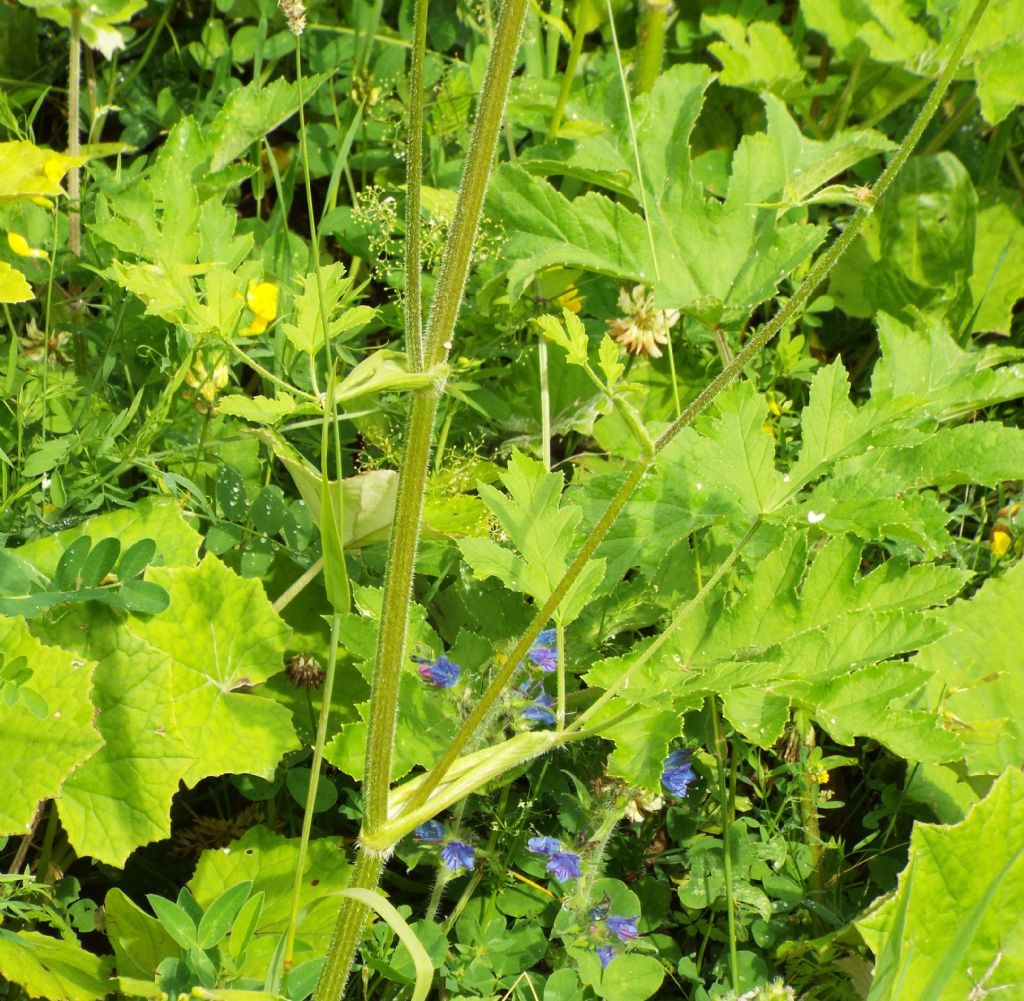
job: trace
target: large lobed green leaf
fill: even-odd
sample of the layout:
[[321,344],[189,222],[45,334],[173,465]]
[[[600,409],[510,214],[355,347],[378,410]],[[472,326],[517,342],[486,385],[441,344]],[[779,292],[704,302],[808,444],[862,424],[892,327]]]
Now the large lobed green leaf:
[[[644,177],[638,181],[623,108],[606,92],[604,113],[593,116],[613,122],[606,135],[581,140],[575,152],[558,145],[525,160],[525,167],[506,165],[498,169],[489,196],[489,214],[506,223],[511,236],[503,249],[511,294],[518,297],[534,275],[551,265],[575,266],[654,288],[658,306],[686,311],[709,323],[744,321],[753,309],[773,295],[782,279],[802,263],[824,239],[825,228],[808,224],[802,214],[786,211],[856,162],[891,146],[885,138],[871,131],[841,132],[825,143],[804,138],[781,100],[766,95],[767,131],[744,137],[732,158],[732,174],[723,200],[706,195],[690,157],[689,139],[713,75],[704,66],[679,65],[663,73],[650,94],[636,102],[636,136]],[[593,190],[572,201],[528,170],[572,174],[647,205],[650,234],[643,218],[628,207]]]
[[94,721],[94,709],[90,699],[94,664],[91,660],[41,644],[30,632],[23,618],[0,617],[0,650],[6,665],[25,657],[25,667],[33,673],[21,686],[24,690],[12,705],[0,701],[0,757],[12,778],[0,803],[0,834],[21,834],[30,829],[37,805],[42,800],[59,797],[68,776],[90,758],[103,744]]
[[84,949],[75,942],[61,940],[35,931],[13,931],[0,929],[0,967],[4,980],[21,986],[30,996],[66,1001],[95,1001],[108,995],[113,986],[110,979],[113,964],[110,957],[96,955]]
[[1001,774],[984,800],[974,806],[962,823],[948,827],[918,823],[912,832],[910,858],[896,892],[856,925],[877,958],[869,1001],[885,1001],[908,998],[955,999],[995,995],[1000,985],[1007,985],[1007,997],[1016,996],[1024,979],[1024,778],[1016,767]]
[[[58,617],[33,620],[33,631],[45,644],[40,662],[60,664],[61,684],[79,686],[61,713],[73,731],[60,737],[60,746],[46,748],[42,763],[24,771],[42,777],[73,753],[77,767],[61,784],[53,781],[45,793],[25,785],[28,796],[57,796],[62,820],[76,851],[119,866],[138,845],[168,836],[170,801],[182,781],[192,785],[211,774],[250,773],[270,778],[282,754],[297,745],[287,709],[248,690],[281,670],[288,628],[273,611],[258,582],[240,578],[211,556],[194,566],[198,537],[181,517],[179,505],[162,501],[98,517],[56,539],[39,540],[19,552],[45,573],[51,569],[72,537],[85,533],[116,535],[127,545],[147,536],[158,539],[158,560],[170,565],[149,567],[146,578],[159,582],[171,597],[167,611],[147,619],[125,616],[91,603],[70,606]],[[87,676],[66,666],[96,661],[91,698]],[[95,726],[103,746],[93,737],[86,754],[76,752]],[[17,629],[18,620],[0,619],[0,628]],[[35,721],[39,735],[48,730]]]
[[1024,606],[1024,564],[1019,563],[1002,576],[989,579],[976,594],[949,607],[940,616],[949,628],[945,636],[919,653],[913,663],[933,675],[928,698],[941,700],[942,710],[950,715],[960,731],[967,769],[970,774],[995,774],[1007,767],[1024,767],[1024,678],[1021,671],[1021,610]]

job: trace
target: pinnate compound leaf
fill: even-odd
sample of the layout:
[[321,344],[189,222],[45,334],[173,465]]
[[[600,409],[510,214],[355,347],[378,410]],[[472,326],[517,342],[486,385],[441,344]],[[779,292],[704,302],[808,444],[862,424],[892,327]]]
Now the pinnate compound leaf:
[[761,92],[767,90],[782,94],[802,83],[804,74],[789,38],[776,23],[767,21],[751,21],[747,23],[727,14],[714,15],[704,14],[701,18],[701,31],[718,34],[723,40],[709,43],[708,50],[723,66],[720,79],[723,84]]
[[[251,894],[265,893],[264,904],[242,966],[241,975],[263,979],[269,969],[280,938],[286,931],[289,918],[292,886],[298,861],[299,839],[286,839],[261,827],[254,827],[227,847],[204,852],[188,885],[198,904],[206,910],[225,891],[242,882],[252,881]],[[323,955],[324,943],[329,940],[337,914],[337,905],[315,903],[345,887],[349,879],[348,867],[340,838],[319,838],[310,842],[302,880],[300,917],[295,958],[297,963]]]
[[[562,502],[563,477],[561,473],[548,473],[540,463],[514,450],[506,472],[499,476],[508,493],[504,493],[487,484],[478,484],[478,493],[500,522],[519,555],[488,539],[473,538],[460,540],[458,544],[466,560],[480,579],[495,575],[509,589],[530,595],[540,603],[550,596],[565,570],[583,512],[577,505]],[[560,614],[566,624],[574,619],[604,574],[604,562],[599,559],[591,562],[577,579],[559,606]]]
[[960,732],[969,774],[996,774],[1008,767],[1024,767],[1024,680],[1021,673],[1021,610],[1024,606],[1024,564],[1017,564],[1001,577],[991,578],[969,599],[956,602],[940,614],[948,629],[947,634],[918,654],[913,663],[935,676],[928,695],[942,698],[942,708]]
[[94,723],[94,710],[90,697],[94,665],[65,651],[44,646],[31,634],[23,619],[0,617],[0,649],[5,664],[24,658],[30,676],[19,686],[21,697],[10,706],[0,700],[0,757],[9,773],[19,780],[10,782],[0,805],[0,834],[22,834],[29,829],[38,802],[50,798],[59,798],[62,786],[70,775],[101,747],[102,739]]
[[[1020,354],[991,348],[985,351],[965,350],[954,341],[946,324],[934,317],[912,324],[906,324],[886,314],[880,314],[876,320],[882,355],[872,374],[871,419],[876,421],[913,417],[918,424],[930,419],[949,420],[969,414],[978,409],[1024,395],[1024,366],[1015,362]],[[1007,359],[1016,363],[995,368]]]
[[[709,323],[745,321],[753,308],[773,295],[780,281],[811,254],[826,235],[822,227],[782,221],[777,206],[784,197],[792,158],[804,155],[795,126],[781,102],[768,103],[768,132],[743,138],[733,158],[733,172],[724,202],[705,196],[702,184],[694,175],[688,142],[712,77],[706,66],[675,66],[661,76],[650,94],[637,102],[636,126],[650,216],[651,237],[641,216],[593,191],[570,202],[548,183],[517,166],[506,165],[498,170],[490,192],[489,212],[495,219],[508,220],[511,236],[502,253],[511,263],[508,274],[511,295],[518,296],[535,273],[555,265],[580,267],[653,288],[659,307],[683,310]],[[614,138],[623,163],[633,164],[628,132],[621,126]],[[847,144],[847,159],[876,146]],[[641,187],[634,176],[629,193],[640,202]],[[826,157],[818,158],[818,177],[824,180]],[[850,164],[838,155],[833,160],[840,170]],[[612,120],[625,121],[621,110]]]
[[975,805],[961,823],[949,827],[917,823],[912,831],[909,863],[900,876],[896,896],[888,898],[856,925],[877,959],[868,1001],[895,1001],[899,998],[953,998],[982,997],[977,988],[983,977],[990,993],[999,985],[1018,986],[1024,982],[1024,778],[1016,766],[1000,775],[983,801]]
[[717,412],[698,421],[695,431],[680,436],[678,460],[682,469],[698,471],[687,475],[698,475],[702,492],[724,494],[734,501],[738,510],[746,514],[762,514],[771,510],[782,483],[781,475],[776,471],[774,439],[762,430],[768,415],[768,404],[746,381],[729,386],[716,400]]
[[[751,740],[765,747],[776,738],[790,702],[806,708],[838,741],[853,735],[870,736],[888,746],[887,718],[897,722],[909,733],[898,732],[893,739],[929,748],[927,760],[949,760],[960,753],[931,723],[901,714],[923,688],[926,680],[921,674],[908,689],[890,688],[884,701],[885,714],[866,713],[841,691],[853,671],[869,668],[933,642],[945,631],[932,606],[944,604],[964,585],[966,574],[946,567],[911,566],[903,559],[892,559],[864,576],[860,571],[861,545],[843,536],[829,541],[808,560],[808,543],[801,533],[782,537],[769,533],[770,543],[754,555],[742,576],[742,590],[693,610],[662,650],[628,675],[628,684],[615,688],[619,699],[662,710],[667,697],[673,697],[679,710],[691,708],[710,693],[724,696],[731,721]],[[595,664],[586,676],[588,683],[608,690],[628,671],[633,654]]]
[[108,995],[111,991],[112,959],[106,956],[98,956],[85,950],[76,942],[59,939],[33,931],[12,931],[0,928],[0,972],[6,981],[20,985],[30,996],[68,1001],[95,1001]]

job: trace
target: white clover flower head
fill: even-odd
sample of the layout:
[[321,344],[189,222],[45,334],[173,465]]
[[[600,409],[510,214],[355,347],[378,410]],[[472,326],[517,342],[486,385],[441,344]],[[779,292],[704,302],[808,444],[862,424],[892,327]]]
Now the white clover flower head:
[[612,337],[629,353],[636,355],[643,354],[652,357],[662,357],[660,346],[668,343],[670,329],[679,319],[680,311],[660,309],[654,306],[654,295],[642,285],[635,285],[631,290],[620,288],[618,303],[622,316],[611,320],[609,325]]

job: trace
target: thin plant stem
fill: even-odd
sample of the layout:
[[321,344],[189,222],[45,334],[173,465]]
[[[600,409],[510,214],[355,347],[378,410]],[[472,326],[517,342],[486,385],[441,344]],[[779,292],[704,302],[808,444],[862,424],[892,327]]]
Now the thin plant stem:
[[[68,136],[68,155],[77,158],[80,152],[81,52],[81,10],[73,4],[70,12],[69,69]],[[72,255],[77,258],[81,254],[80,168],[76,161],[71,163],[68,173],[69,224],[68,243]],[[73,349],[76,374],[81,377],[86,374],[86,351],[84,337],[76,322],[72,332]],[[67,289],[73,312],[77,315],[81,305],[78,301],[79,290],[75,284]]]
[[269,382],[293,396],[297,396],[311,402],[316,401],[316,396],[299,389],[279,377],[254,359],[237,345],[231,337],[226,337],[223,342],[242,362]]
[[21,839],[17,850],[8,870],[9,874],[15,875],[20,874],[21,867],[24,863],[33,839],[46,807],[47,800],[42,800],[38,803],[28,829]]
[[575,22],[569,56],[563,75],[561,87],[547,132],[547,139],[551,141],[557,138],[568,99],[570,95],[583,45],[586,33],[582,17]]
[[[632,113],[631,101],[616,30],[611,0],[606,0],[609,24],[623,98],[631,148],[633,153],[636,176],[655,281],[660,284],[661,276],[658,254],[651,221],[650,210],[634,120]],[[670,335],[667,342],[675,416],[678,418],[681,412],[681,402],[676,375],[672,339]]]
[[324,559],[322,555],[275,600],[272,607],[275,612],[279,614],[286,607],[309,585],[322,571],[324,564]]
[[717,708],[717,696],[711,695],[708,699],[708,708],[713,728],[718,777],[719,801],[722,821],[724,894],[726,902],[729,948],[730,977],[733,991],[738,994],[740,982],[735,917],[735,904],[733,888],[732,842],[732,820],[728,790],[726,762],[727,749]]
[[[337,476],[340,480],[342,474],[336,398],[334,391],[336,372],[331,344],[312,194],[307,133],[305,118],[300,28],[295,33],[295,61],[299,111],[299,137],[314,270],[328,371],[328,397],[324,406],[321,440],[321,471],[325,485],[329,482],[327,456],[329,432],[333,430],[334,457]],[[292,967],[303,876],[326,738],[336,666],[341,615],[347,608],[339,607],[335,588],[328,588],[333,607],[329,656],[322,693],[321,707],[313,753],[293,888],[291,907],[283,963],[283,971],[286,978]],[[348,597],[343,554],[337,555],[330,551],[325,538],[325,561],[333,558],[341,562],[333,571],[344,584],[341,601]],[[340,490],[326,492],[323,502],[333,504],[335,509],[331,516],[337,526],[342,524],[342,499]],[[325,563],[326,571],[331,571],[330,564]]]
[[58,825],[58,813],[55,801],[51,800],[49,802],[47,819],[39,858],[36,871],[38,879],[48,884],[52,882],[50,878],[50,869],[54,842]]
[[305,864],[314,813],[318,781],[326,744],[328,720],[336,672],[341,616],[336,613],[332,616],[329,653],[321,694],[321,705],[310,768],[310,777],[304,809],[302,829],[298,848],[283,963],[285,982],[293,964],[294,950],[304,877]]
[[541,457],[546,471],[551,472],[551,423],[547,341],[542,335],[538,340],[538,355],[541,427]]
[[556,722],[556,730],[560,732],[565,729],[566,711],[566,684],[565,641],[565,628],[560,616],[556,621],[557,691]]

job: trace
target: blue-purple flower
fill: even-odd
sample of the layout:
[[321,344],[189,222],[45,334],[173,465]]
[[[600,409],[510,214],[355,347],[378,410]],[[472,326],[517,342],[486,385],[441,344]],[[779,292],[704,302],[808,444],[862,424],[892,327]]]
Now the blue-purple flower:
[[550,855],[545,869],[553,875],[560,884],[568,880],[580,877],[580,857],[574,853],[558,851]]
[[561,844],[557,839],[550,837],[535,837],[528,839],[527,846],[529,851],[533,853],[542,855],[549,856],[561,850]]
[[638,937],[638,930],[636,922],[639,920],[639,914],[631,917],[617,916],[608,917],[606,921],[606,926],[609,932],[614,935],[621,941],[625,943],[634,940]]
[[474,869],[474,859],[475,851],[469,844],[456,840],[450,840],[441,851],[441,858],[444,864],[452,873],[456,873],[463,869],[471,871]]
[[458,680],[461,673],[461,668],[441,653],[434,661],[413,655],[410,659],[418,665],[418,672],[425,680],[436,687],[445,689],[453,687]]
[[615,956],[615,949],[613,945],[606,945],[604,946],[598,947],[596,951],[601,963],[602,968],[606,968]]
[[[521,716],[532,723],[541,723],[545,726],[554,726],[555,720],[555,715],[550,708],[555,704],[555,700],[542,688],[539,695],[528,705],[518,711]],[[520,687],[520,693],[529,698],[529,691],[523,692]]]
[[681,798],[686,796],[690,785],[697,780],[690,761],[690,752],[686,750],[676,750],[669,754],[664,763],[661,778],[662,785],[669,794]]
[[550,837],[535,837],[528,840],[527,845],[530,852],[548,857],[546,871],[552,874],[559,883],[575,878],[580,878],[580,859],[579,855],[561,850],[561,844],[557,839]]
[[558,654],[556,638],[558,632],[554,629],[547,629],[539,633],[534,644],[529,650],[527,656],[530,661],[543,672],[550,673],[557,670]]
[[439,842],[445,838],[445,828],[443,824],[436,820],[429,820],[418,826],[413,830],[413,837],[422,842],[433,843]]

